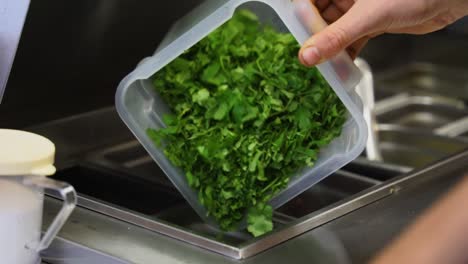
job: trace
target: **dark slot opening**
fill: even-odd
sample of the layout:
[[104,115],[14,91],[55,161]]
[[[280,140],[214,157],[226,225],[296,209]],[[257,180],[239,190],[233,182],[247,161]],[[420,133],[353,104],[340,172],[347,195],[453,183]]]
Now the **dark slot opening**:
[[316,185],[301,194],[278,209],[277,211],[287,215],[299,218],[313,212],[326,207],[343,199],[375,185],[373,181],[361,176],[346,172],[339,171],[328,177]]
[[374,179],[378,180],[383,182],[403,174],[407,172],[402,169],[392,168],[387,164],[383,164],[379,165],[378,163],[373,164],[369,162],[364,163],[356,162],[352,162],[348,164],[342,169],[347,171],[368,177]]
[[158,213],[177,204],[184,202],[184,199],[176,192],[171,189],[129,175],[98,168],[93,168],[81,166],[77,166],[57,172],[52,178],[67,182],[74,186],[77,192],[84,195],[93,197],[108,203],[113,204],[141,213],[148,215],[153,215]]

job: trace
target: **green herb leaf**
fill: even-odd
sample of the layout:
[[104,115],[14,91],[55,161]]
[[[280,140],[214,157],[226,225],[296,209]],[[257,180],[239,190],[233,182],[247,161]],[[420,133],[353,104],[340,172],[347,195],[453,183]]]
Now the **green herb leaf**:
[[262,203],[258,203],[255,207],[250,208],[248,215],[248,231],[257,237],[273,230],[273,225],[271,219],[273,215],[273,210],[271,206]]

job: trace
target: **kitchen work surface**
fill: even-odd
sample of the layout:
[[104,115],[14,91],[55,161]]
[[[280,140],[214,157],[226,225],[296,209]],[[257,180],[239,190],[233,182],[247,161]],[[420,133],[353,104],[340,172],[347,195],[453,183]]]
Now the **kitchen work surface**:
[[[273,218],[277,227],[270,235],[257,239],[244,232],[236,232],[223,235],[203,222],[188,205],[176,189],[142,147],[115,118],[116,114],[112,107],[31,128],[34,131],[41,131],[60,143],[59,149],[65,149],[61,156],[69,158],[57,161],[58,172],[53,178],[69,182],[78,189],[80,206],[136,225],[201,248],[205,250],[236,259],[250,258],[290,239],[389,194],[388,190],[365,196],[358,195],[382,183],[377,177],[383,175],[392,178],[402,174],[401,170],[385,167],[378,164],[356,166],[353,172],[339,171],[277,210]],[[88,127],[114,127],[113,142],[100,140],[100,137],[107,138],[106,134],[88,133],[83,129],[80,135],[75,134],[84,123]],[[90,144],[74,144],[74,142],[85,142]]]
[[[262,256],[269,255],[285,245],[298,243],[311,232],[345,218],[377,203],[394,196],[394,187],[390,184],[415,168],[421,168],[463,150],[466,146],[462,139],[438,136],[431,132],[395,124],[379,125],[380,147],[386,161],[382,162],[373,162],[360,158],[277,210],[274,216],[275,230],[268,235],[255,239],[245,232],[236,232],[223,235],[203,222],[184,200],[164,174],[118,119],[113,108],[107,108],[30,128],[48,135],[63,146],[62,159],[57,162],[59,170],[54,178],[70,182],[78,190],[81,217],[90,217],[94,219],[72,221],[74,226],[87,222],[92,225],[103,221],[102,226],[94,227],[96,235],[110,227],[107,222],[123,224],[129,233],[104,245],[104,240],[88,240],[83,232],[85,243],[75,239],[75,235],[62,237],[59,247],[65,247],[68,253],[57,251],[45,252],[52,259],[58,254],[67,255],[75,249],[68,239],[93,249],[93,256],[106,258],[108,254],[125,261],[140,263],[148,262],[141,256],[165,254],[152,247],[161,239],[173,242],[161,242],[166,246],[172,243],[192,249],[200,254],[197,258],[202,263],[206,257],[229,262],[237,258],[248,264],[256,260],[264,261]],[[346,263],[346,246],[332,233],[326,231],[324,236],[314,238],[333,246],[324,250],[341,256],[337,263]],[[128,235],[136,237],[137,230],[144,231],[148,238],[135,243],[134,250],[138,252],[148,250],[152,252],[134,253],[127,257],[118,248],[120,244],[124,245]],[[103,127],[96,131],[105,131],[105,127],[113,127],[112,137],[82,128]],[[169,254],[165,257],[178,259],[182,256]],[[316,253],[317,257],[330,258],[320,253]],[[108,231],[120,234],[119,230]]]
[[[466,148],[464,139],[437,135],[432,131],[424,131],[398,124],[379,125],[379,145],[384,157],[384,162],[370,162],[361,157],[277,210],[274,215],[275,229],[271,233],[256,239],[243,232],[234,232],[223,235],[203,222],[184,200],[164,174],[118,119],[114,108],[106,108],[85,114],[59,120],[31,128],[32,131],[40,131],[58,143],[62,158],[57,161],[58,171],[54,178],[67,181],[76,187],[79,197],[78,201],[79,207],[50,250],[44,253],[44,259],[51,263],[80,263],[84,260],[99,259],[99,263],[148,263],[155,259],[163,260],[167,263],[270,263],[276,261],[283,262],[287,259],[297,258],[296,263],[307,263],[312,260],[322,263],[359,263],[371,257],[416,216],[462,175],[451,171],[466,168],[468,153],[456,154]],[[53,214],[57,201],[53,198],[48,198],[46,208],[46,218]],[[113,129],[112,137],[91,128],[100,128],[104,131],[107,126]],[[418,168],[430,166],[445,158],[450,160],[419,172]],[[357,242],[370,241],[364,245]],[[406,195],[412,198],[408,201]]]
[[[34,127],[32,131],[41,131],[60,144],[57,148],[68,147],[61,154],[68,159],[60,159],[57,163],[58,171],[54,178],[71,182],[79,194],[78,208],[50,250],[44,253],[45,260],[51,263],[80,263],[84,259],[104,259],[98,263],[147,263],[154,259],[165,259],[169,263],[183,263],[189,261],[193,263],[231,263],[240,258],[243,263],[265,263],[274,259],[282,260],[294,247],[304,252],[292,254],[298,258],[296,262],[334,258],[338,255],[342,257],[324,263],[345,263],[345,259],[368,258],[401,228],[417,214],[413,208],[424,208],[437,197],[432,194],[408,189],[415,201],[427,202],[420,204],[404,204],[393,209],[398,225],[394,227],[394,221],[384,222],[392,226],[393,231],[374,237],[372,231],[366,231],[372,221],[384,221],[379,216],[388,214],[385,208],[376,207],[371,213],[359,214],[365,210],[396,199],[407,189],[407,181],[419,179],[434,189],[434,193],[442,193],[450,183],[456,180],[457,174],[431,176],[437,169],[429,170],[425,173],[405,174],[412,169],[404,166],[373,162],[360,158],[277,210],[274,219],[277,228],[271,234],[255,239],[245,233],[230,233],[223,236],[216,230],[203,223],[186,203],[159,168],[119,121],[113,107],[100,110]],[[114,127],[112,140],[105,134],[87,132],[79,127]],[[466,164],[466,154],[443,168],[453,169]],[[46,208],[46,217],[53,215],[56,199],[48,198]],[[362,239],[377,240],[381,244],[371,243],[372,247],[364,247],[354,250]],[[345,226],[344,235],[328,229],[336,223],[341,223]],[[434,176],[448,179],[447,183],[432,182]],[[351,226],[346,224],[350,216],[356,216],[358,223],[349,222]],[[449,157],[458,151],[451,150]],[[406,215],[399,220],[398,214]],[[80,136],[75,133],[81,130]],[[401,189],[401,193],[394,192]]]
[[[93,252],[92,256],[107,259],[109,255],[124,261],[144,263],[150,260],[145,258],[167,257],[175,263],[193,258],[201,263],[208,261],[229,263],[237,259],[245,263],[262,263],[286,254],[280,250],[292,244],[298,247],[317,247],[313,259],[327,263],[347,263],[355,258],[368,258],[386,243],[374,244],[360,256],[354,256],[354,241],[349,244],[333,231],[320,232],[324,228],[356,214],[360,222],[352,226],[353,231],[365,227],[372,217],[364,221],[360,212],[388,200],[396,199],[399,195],[395,190],[405,190],[407,181],[414,178],[431,178],[430,173],[419,174],[414,171],[431,165],[439,160],[453,156],[467,147],[466,141],[462,138],[435,135],[437,129],[425,131],[399,122],[378,125],[380,151],[384,158],[384,162],[373,162],[360,158],[305,192],[274,212],[275,229],[271,233],[256,239],[243,232],[221,233],[203,222],[184,200],[164,174],[118,119],[113,108],[107,108],[71,118],[55,121],[31,129],[55,136],[57,141],[68,148],[61,155],[68,158],[58,161],[59,170],[55,178],[73,183],[79,194],[80,216],[72,223],[77,229],[83,223],[90,223],[96,234],[111,232],[111,237],[102,236],[100,240],[89,240],[82,229],[83,237],[78,239],[76,235],[63,235],[57,248],[65,247],[67,252],[51,251],[44,254],[52,260],[58,255],[66,256],[75,250],[74,242],[90,248],[82,252]],[[112,138],[91,131],[76,135],[76,131],[83,127],[113,127]],[[400,219],[401,225],[391,228],[400,229],[417,214],[410,208],[399,208],[395,215],[413,212],[405,218]],[[127,255],[118,248],[126,246],[127,240],[132,241],[134,253]],[[185,256],[174,254],[183,248],[195,254],[184,260]],[[371,235],[362,239],[388,239],[397,233],[392,232],[376,238]],[[116,228],[127,228],[125,234],[113,229],[107,222],[123,226]],[[396,106],[388,104],[380,107],[382,113]],[[429,201],[436,197],[420,193]],[[352,235],[361,236],[365,229]],[[112,243],[104,243],[104,239],[111,239]],[[175,248],[165,250],[172,244]],[[91,144],[76,144],[84,141]],[[433,192],[443,192],[443,188]],[[379,211],[375,215],[386,214]],[[166,251],[175,250],[170,255]],[[160,242],[164,250],[160,251]],[[300,258],[309,256],[302,254]],[[408,104],[396,105],[400,107]],[[394,222],[387,222],[393,226]]]
[[[362,263],[367,260],[393,238],[420,213],[466,173],[468,169],[468,150],[429,168],[396,178],[370,190],[368,194],[382,192],[390,194],[361,208],[322,225],[293,239],[283,243],[251,258],[241,261],[241,263],[283,263],[288,260],[297,263]],[[177,239],[173,239],[127,222],[108,217],[100,213],[79,207],[60,233],[60,238],[44,256],[45,261],[52,263],[77,263],[86,258],[101,258],[107,261],[102,263],[151,263],[155,261],[166,263],[238,263],[239,261],[201,249]],[[46,218],[58,207],[58,202],[51,197],[46,204],[47,211]]]

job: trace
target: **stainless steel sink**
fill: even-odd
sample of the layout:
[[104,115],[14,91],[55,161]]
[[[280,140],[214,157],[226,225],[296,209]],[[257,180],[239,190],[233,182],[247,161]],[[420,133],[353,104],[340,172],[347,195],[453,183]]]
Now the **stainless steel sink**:
[[[339,171],[300,195],[277,210],[274,214],[274,231],[259,238],[254,238],[244,231],[224,233],[202,221],[198,216],[175,190],[143,179],[99,167],[88,163],[84,164],[58,172],[54,178],[71,183],[79,193],[78,203],[80,207],[89,209],[130,223],[196,246],[236,259],[242,259],[250,257],[277,245],[283,242],[390,194],[390,192],[377,193],[373,195],[360,196],[359,193],[366,191],[379,185],[381,181],[356,174],[343,171]],[[399,176],[399,171],[394,173]],[[153,175],[157,177],[162,175]]]
[[[220,254],[239,259],[248,258],[329,221],[389,194],[388,192],[362,197],[358,194],[381,184],[381,179],[367,175],[387,175],[387,180],[401,175],[403,171],[377,165],[361,164],[355,167],[352,173],[342,170],[335,173],[276,210],[274,214],[274,231],[260,238],[254,238],[245,231],[224,233],[202,221],[184,200],[155,163],[134,139],[90,152],[75,166],[58,171],[54,178],[71,183],[79,193],[79,206],[140,226],[153,231]],[[350,201],[365,199],[359,202]]]
[[392,95],[377,102],[375,108],[375,112],[378,122],[378,136],[379,140],[378,147],[383,157],[383,163],[410,168],[421,168],[441,159],[454,154],[468,147],[468,140],[462,136],[468,134],[468,109],[464,101],[458,99],[435,94],[435,90],[430,93],[421,93],[417,91],[408,91]]
[[358,173],[367,177],[373,179],[380,181],[385,182],[392,179],[397,175],[402,175],[411,172],[413,168],[401,165],[386,163],[382,161],[371,161],[363,157],[359,157],[344,167],[343,170],[354,173]]
[[378,131],[379,137],[379,149],[383,157],[384,163],[402,166],[409,168],[421,168],[441,159],[454,154],[468,148],[468,140],[461,138],[452,138],[436,135],[429,131],[416,130],[395,125],[385,125],[381,124]]
[[[75,146],[87,150],[83,152],[73,150],[74,145],[68,144],[67,139],[77,141],[75,132],[87,127],[105,127],[107,122],[115,122],[115,111],[110,108],[96,112],[100,118],[90,118],[89,114],[47,124],[47,129],[35,128],[30,130],[43,131],[45,136],[52,135],[52,139],[68,147],[67,151],[74,154],[72,160],[61,160],[57,167],[61,168],[54,177],[71,183],[79,193],[79,207],[153,231],[155,236],[163,235],[203,249],[236,259],[249,258],[317,227],[340,217],[391,194],[393,190],[388,188],[380,189],[381,184],[390,182],[415,167],[419,167],[463,148],[467,143],[460,139],[455,139],[439,136],[430,137],[415,130],[391,126],[380,126],[380,148],[384,155],[385,163],[374,162],[358,159],[276,210],[274,214],[275,230],[259,238],[254,238],[245,232],[236,232],[224,233],[203,222],[199,218],[168,180],[165,175],[123,126],[113,126],[115,134],[122,130],[122,136],[114,135],[117,140],[111,144],[95,137],[106,134],[86,133],[81,135],[80,142],[94,142],[95,146]],[[60,132],[54,131],[55,126]]]
[[[306,191],[278,209],[277,212],[281,213],[287,216],[295,218],[300,218],[324,208],[328,206],[341,201],[351,196],[378,184],[382,183],[382,181],[354,173],[341,170],[337,172],[310,189]],[[393,178],[400,173],[393,171]],[[378,173],[379,170],[373,168],[372,170]]]
[[434,131],[436,134],[448,137],[457,137],[468,138],[468,115],[457,120],[440,127]]
[[468,115],[468,110],[462,101],[455,99],[438,96],[420,95],[414,95],[407,93],[403,93],[385,99],[380,101],[376,104],[375,111],[376,116],[379,123],[390,124],[396,124],[407,127],[422,129],[428,129],[432,130],[448,124]]

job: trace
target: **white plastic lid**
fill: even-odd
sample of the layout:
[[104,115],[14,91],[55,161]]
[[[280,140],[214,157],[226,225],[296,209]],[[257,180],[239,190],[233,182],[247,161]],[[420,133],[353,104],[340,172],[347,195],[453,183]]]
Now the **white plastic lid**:
[[54,166],[55,146],[51,141],[44,137],[28,132],[16,130],[4,129],[0,129],[0,176],[36,175],[48,176],[54,174],[56,170]]

